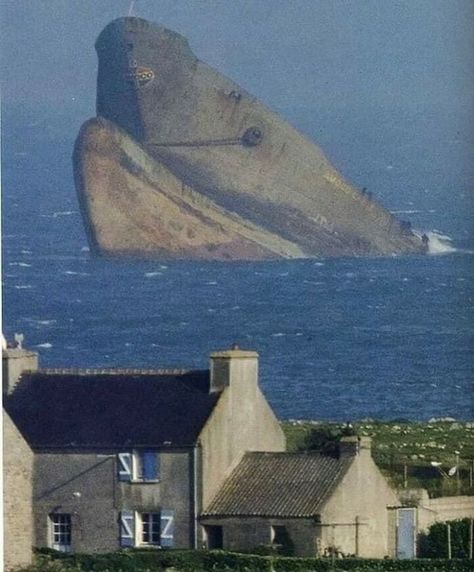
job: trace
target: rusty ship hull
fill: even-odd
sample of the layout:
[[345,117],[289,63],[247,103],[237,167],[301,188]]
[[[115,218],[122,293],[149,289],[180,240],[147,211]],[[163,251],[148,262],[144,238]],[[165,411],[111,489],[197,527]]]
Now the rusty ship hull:
[[422,253],[426,250],[420,238],[380,205],[348,183],[330,163],[320,148],[235,83],[196,58],[183,36],[139,18],[121,18],[107,25],[96,42],[99,64],[97,91],[97,118],[85,123],[76,142],[74,161],[76,186],[92,250],[101,254],[148,256],[163,258],[257,259]]

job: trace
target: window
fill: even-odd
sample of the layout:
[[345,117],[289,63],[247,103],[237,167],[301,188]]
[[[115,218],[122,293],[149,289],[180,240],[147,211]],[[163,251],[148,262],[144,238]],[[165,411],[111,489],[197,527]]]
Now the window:
[[52,538],[51,544],[53,549],[64,552],[71,552],[71,533],[72,531],[71,514],[62,514],[56,513],[50,515]]
[[153,545],[171,549],[174,545],[174,511],[162,509],[161,512],[145,512],[141,513],[130,510],[123,510],[120,514],[119,525],[120,523],[120,542],[122,547],[131,547],[143,545]]
[[285,539],[286,539],[287,534],[285,526],[278,525],[275,525],[271,526],[271,540],[272,544],[283,544]]
[[158,454],[154,451],[140,451],[135,453],[136,479],[145,481],[158,480]]
[[207,548],[211,550],[216,549],[223,549],[223,526],[204,526],[207,540]]
[[289,556],[293,554],[294,550],[294,546],[286,526],[280,525],[272,525],[271,528],[271,544],[280,547],[281,554]]
[[138,450],[133,453],[118,453],[117,460],[118,478],[122,481],[130,481],[155,482],[159,480],[159,472],[160,458],[157,451],[147,450]]
[[160,544],[160,513],[140,513],[141,525],[141,544],[151,544],[156,545]]

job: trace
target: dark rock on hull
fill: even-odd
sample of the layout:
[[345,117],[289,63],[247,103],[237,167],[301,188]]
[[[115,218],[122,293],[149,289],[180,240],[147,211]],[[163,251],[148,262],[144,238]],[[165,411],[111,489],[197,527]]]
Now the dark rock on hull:
[[[303,256],[376,255],[425,252],[422,242],[385,210],[346,182],[330,164],[320,149],[237,85],[197,59],[184,38],[170,31],[136,18],[123,18],[108,24],[95,43],[99,58],[97,113],[109,122],[86,124],[79,137],[75,155],[76,181],[92,245],[103,253],[128,253],[154,255],[162,257],[263,258]],[[111,230],[110,209],[129,222]],[[178,217],[177,227],[187,228],[192,223],[192,231],[168,233]],[[135,206],[137,178],[141,180],[140,209]],[[191,193],[193,197],[193,216],[183,205]],[[181,202],[180,214],[169,208],[168,200]],[[144,158],[147,166],[138,176],[133,170]],[[142,184],[151,171],[155,173],[150,189]],[[120,173],[121,183],[112,182],[114,174]],[[160,195],[160,208],[150,208]],[[110,171],[106,177],[100,165]]]

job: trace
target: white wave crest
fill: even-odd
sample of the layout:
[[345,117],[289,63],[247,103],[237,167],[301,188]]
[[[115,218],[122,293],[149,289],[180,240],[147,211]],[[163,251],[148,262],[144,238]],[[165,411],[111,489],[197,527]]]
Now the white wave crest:
[[28,318],[24,318],[24,322],[25,321],[32,324],[41,325],[49,325],[56,324],[58,320],[52,319],[45,319],[41,320],[41,319]]
[[31,267],[31,264],[26,263],[22,262],[11,262],[10,261],[9,266],[27,267]]
[[429,240],[428,245],[428,250],[429,254],[435,255],[448,254],[453,253],[458,251],[452,244],[452,238],[447,235],[442,234],[435,231],[430,231],[425,233],[428,237]]

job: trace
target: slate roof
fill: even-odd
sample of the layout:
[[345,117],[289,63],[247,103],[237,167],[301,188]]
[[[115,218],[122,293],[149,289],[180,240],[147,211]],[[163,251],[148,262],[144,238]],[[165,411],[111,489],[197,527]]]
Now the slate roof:
[[336,458],[310,453],[267,453],[255,452],[246,454],[241,462],[232,473],[202,516],[226,517],[233,516],[288,517],[296,518],[316,516],[346,472],[353,459],[349,457]]
[[45,448],[151,446],[184,446],[194,444],[203,426],[210,415],[220,394],[209,394],[209,371],[178,371],[137,373],[133,370],[121,372],[96,373],[85,370],[90,373],[72,372],[52,373],[47,371],[24,374],[16,389],[5,401],[4,406],[32,448]]

